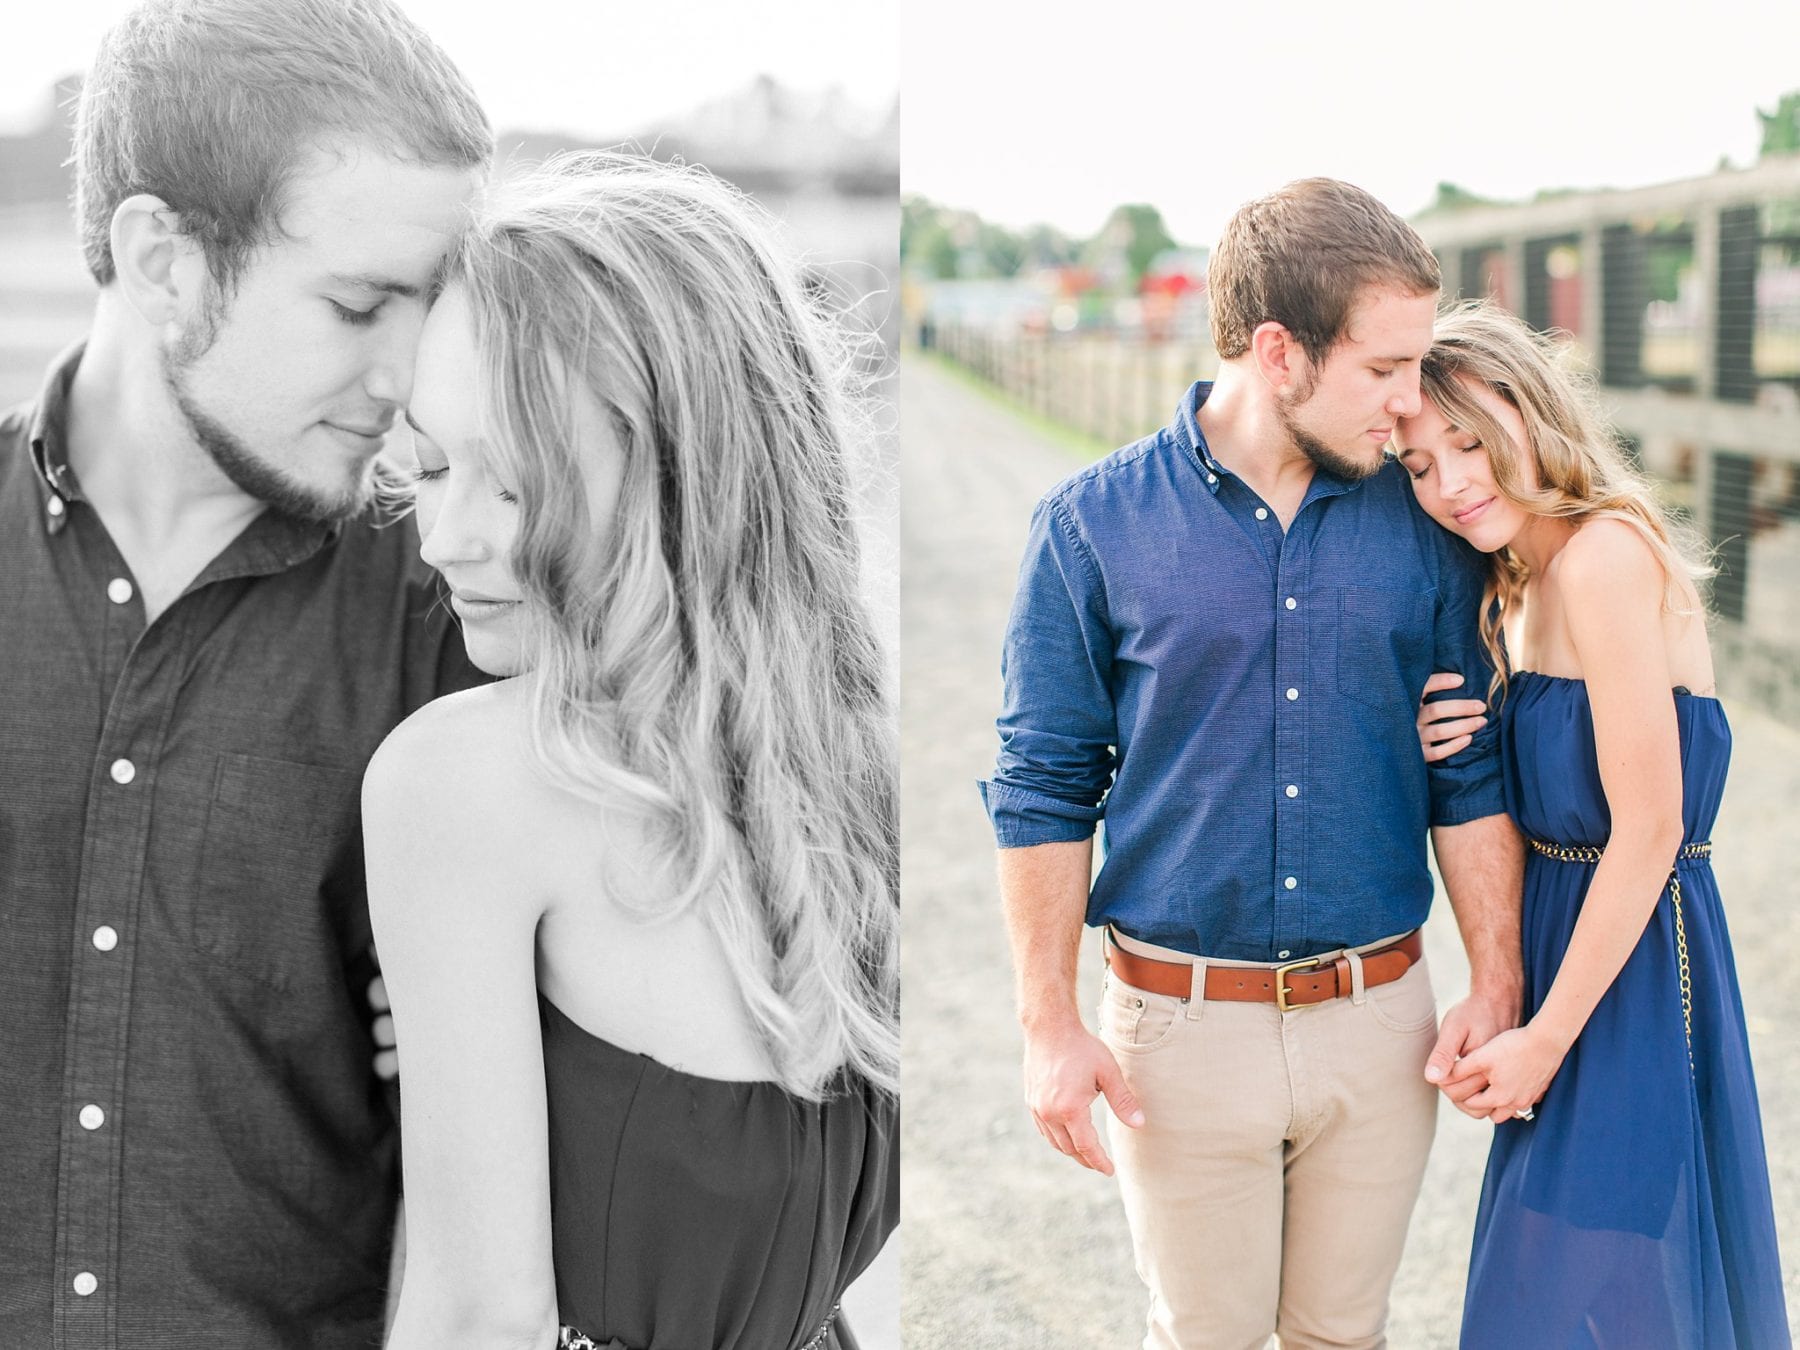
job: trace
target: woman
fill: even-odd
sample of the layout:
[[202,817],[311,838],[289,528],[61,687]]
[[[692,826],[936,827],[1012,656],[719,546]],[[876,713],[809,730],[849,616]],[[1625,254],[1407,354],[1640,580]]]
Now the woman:
[[620,156],[567,158],[502,194],[457,253],[422,336],[411,408],[423,558],[444,577],[472,659],[500,682],[428,705],[383,743],[364,791],[370,896],[402,1063],[408,1255],[390,1347],[592,1346],[634,1350],[761,1350],[853,1345],[835,1305],[897,1221],[897,748],[883,661],[862,601],[848,459],[867,424],[851,394],[853,358],[745,200],[710,176]]
[[[1477,1221],[1461,1339],[1464,1347],[1787,1347],[1789,1343],[1760,1121],[1731,949],[1708,856],[1730,748],[1695,580],[1707,574],[1543,340],[1501,309],[1476,303],[1442,319],[1423,369],[1423,410],[1397,427],[1393,445],[1424,510],[1494,559],[1483,636],[1496,664],[1509,809],[1529,842],[1523,916],[1526,1022],[1461,1060],[1453,1077],[1486,1081],[1468,1104],[1498,1120]],[[1480,704],[1427,703],[1419,720],[1429,759],[1461,749]]]

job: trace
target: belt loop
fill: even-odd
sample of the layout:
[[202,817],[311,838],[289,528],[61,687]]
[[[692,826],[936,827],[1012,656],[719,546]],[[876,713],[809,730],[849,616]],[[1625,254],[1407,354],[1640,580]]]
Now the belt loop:
[[1188,1020],[1200,1020],[1205,1003],[1204,990],[1207,971],[1206,958],[1196,955],[1191,966],[1190,988],[1185,1015]]
[[1353,949],[1347,949],[1344,954],[1351,970],[1352,1004],[1361,1007],[1366,1001],[1366,990],[1363,963],[1360,953]]

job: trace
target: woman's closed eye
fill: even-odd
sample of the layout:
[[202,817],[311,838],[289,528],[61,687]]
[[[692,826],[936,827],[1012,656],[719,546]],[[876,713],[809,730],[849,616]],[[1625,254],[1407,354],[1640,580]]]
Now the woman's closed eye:
[[[419,482],[433,482],[443,479],[449,472],[449,466],[427,467],[421,464],[415,464],[409,471],[412,478]],[[518,503],[519,499],[516,494],[504,487],[496,485],[494,489],[496,496],[502,501],[510,505]]]

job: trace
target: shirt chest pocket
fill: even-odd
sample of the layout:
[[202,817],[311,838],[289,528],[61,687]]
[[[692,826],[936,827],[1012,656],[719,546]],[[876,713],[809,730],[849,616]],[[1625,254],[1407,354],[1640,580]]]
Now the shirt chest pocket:
[[336,879],[354,873],[359,821],[359,775],[345,770],[239,754],[220,754],[208,808],[192,911],[191,939],[196,947],[258,984],[283,991],[341,968],[339,917],[331,911]]
[[1432,654],[1436,589],[1421,592],[1348,587],[1338,590],[1337,632],[1330,637],[1336,653],[1338,690],[1343,696],[1366,706],[1387,711],[1414,708],[1421,697]]

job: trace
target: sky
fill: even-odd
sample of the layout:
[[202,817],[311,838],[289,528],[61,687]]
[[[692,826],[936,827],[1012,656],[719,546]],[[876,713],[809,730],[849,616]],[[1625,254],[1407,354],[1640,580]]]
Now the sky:
[[1054,11],[981,0],[903,0],[902,188],[1015,227],[1045,221],[1080,237],[1094,233],[1117,203],[1146,201],[1158,206],[1179,242],[1210,245],[1236,206],[1296,178],[1322,174],[1356,182],[1405,215],[1427,206],[1442,179],[1495,198],[1528,197],[1543,186],[1634,187],[1711,173],[1723,155],[1740,166],[1753,162],[1761,133],[1754,109],[1772,111],[1781,93],[1800,89],[1800,4],[1792,0],[1710,0],[1702,5],[1628,7],[1613,0],[1508,0],[1504,3],[1316,0],[1107,0],[1075,24]]
[[[878,115],[890,106],[899,85],[897,0],[633,0],[398,0],[404,10],[434,37],[471,80],[497,129],[558,129],[605,138],[653,128],[657,119],[741,87],[763,72],[804,91],[841,86],[854,102]],[[131,0],[51,0],[11,6],[0,51],[0,133],[27,130],[44,115],[51,81],[85,67],[107,26],[131,6]]]

